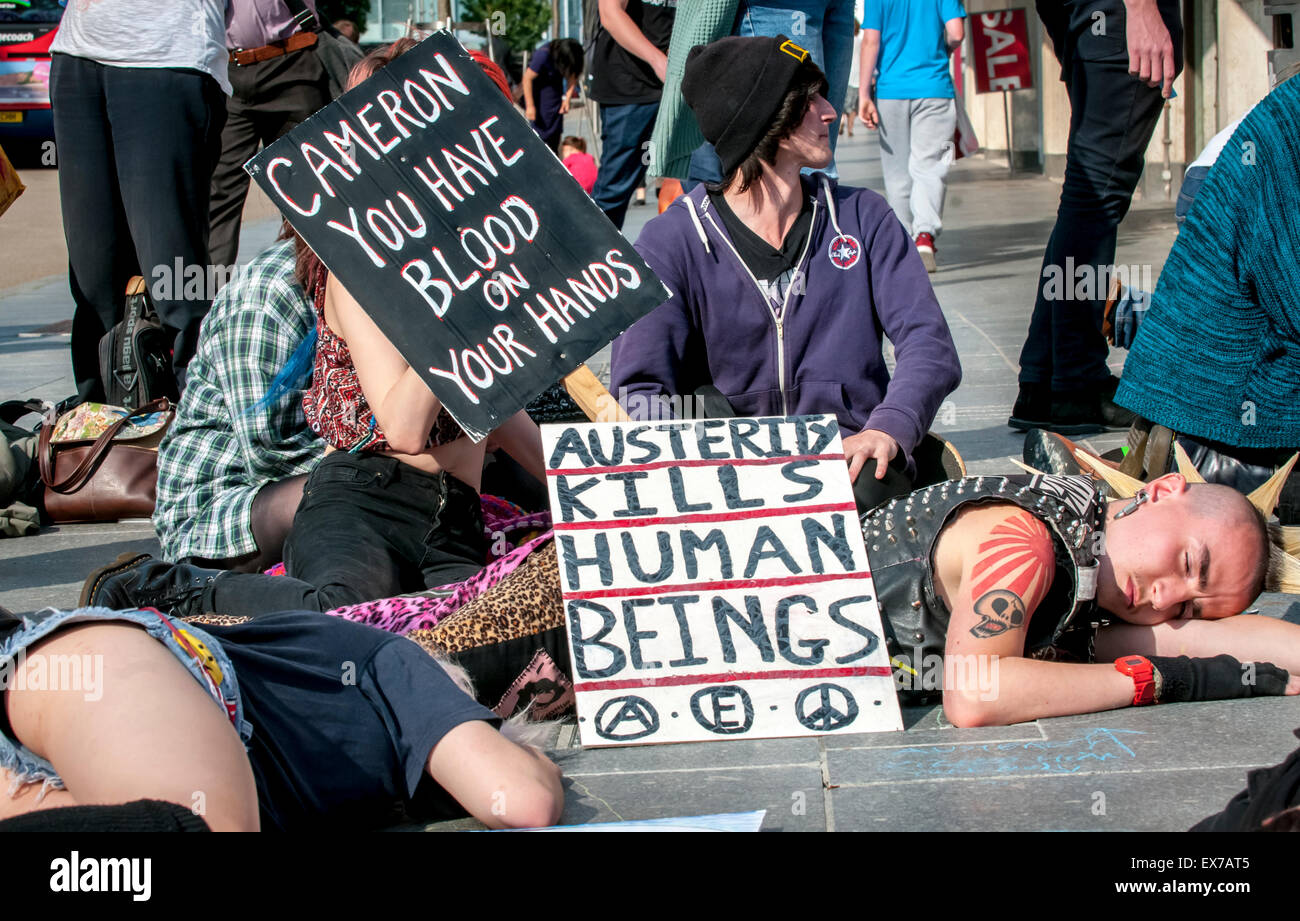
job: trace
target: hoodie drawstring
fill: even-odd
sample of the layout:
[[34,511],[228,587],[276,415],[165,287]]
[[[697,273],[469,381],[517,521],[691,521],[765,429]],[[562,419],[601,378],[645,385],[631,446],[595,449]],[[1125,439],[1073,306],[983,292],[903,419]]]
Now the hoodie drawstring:
[[711,253],[709,242],[701,220],[695,209],[694,202],[687,196],[683,196],[684,199],[697,233],[705,248],[706,253]]
[[820,177],[827,204],[829,218],[835,230],[837,235],[844,235],[838,223],[836,211],[829,182],[825,176]]

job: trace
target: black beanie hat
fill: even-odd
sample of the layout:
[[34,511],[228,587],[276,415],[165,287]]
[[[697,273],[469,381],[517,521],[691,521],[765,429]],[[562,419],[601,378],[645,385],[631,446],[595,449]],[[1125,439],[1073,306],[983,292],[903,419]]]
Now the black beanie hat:
[[681,88],[684,99],[694,112],[704,137],[715,146],[725,177],[737,168],[751,153],[767,131],[786,94],[801,63],[809,59],[809,52],[782,35],[774,37],[729,37],[690,49]]

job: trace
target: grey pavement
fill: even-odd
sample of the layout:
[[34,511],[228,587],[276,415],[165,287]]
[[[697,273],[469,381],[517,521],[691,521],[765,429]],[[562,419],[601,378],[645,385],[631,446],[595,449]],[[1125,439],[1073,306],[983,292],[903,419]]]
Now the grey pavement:
[[[572,723],[554,727],[550,749],[566,773],[566,824],[767,810],[764,830],[1181,830],[1220,808],[1244,785],[1246,771],[1280,761],[1297,744],[1290,731],[1300,724],[1300,698],[1176,705],[1045,720],[1008,727],[960,730],[948,725],[937,707],[904,711],[905,732],[781,740],[741,741],[582,750]],[[942,410],[935,430],[958,446],[972,473],[1013,472],[1023,439],[1004,424],[1016,392],[1017,357],[1029,319],[1042,250],[1054,218],[1060,186],[1035,175],[1008,179],[1004,165],[979,158],[958,162],[951,177],[934,286],[953,331],[965,373],[962,384]],[[47,527],[34,537],[0,541],[0,603],[18,612],[75,604],[85,573],[125,550],[157,551],[149,522]],[[28,396],[57,399],[72,392],[66,328],[72,309],[65,278],[55,277],[0,291],[0,399]],[[1170,201],[1137,202],[1120,231],[1117,264],[1150,266],[1157,278],[1176,231]],[[878,148],[873,135],[841,139],[838,161],[844,181],[882,191]],[[278,221],[263,218],[246,226],[240,259],[247,260],[274,237]],[[1259,601],[1261,612],[1300,623],[1300,603],[1290,596],[1270,595]],[[632,240],[656,211],[651,204],[630,208],[625,234]],[[1085,441],[1099,451],[1118,446],[1123,436],[1114,433]],[[599,376],[608,376],[606,351],[590,361]],[[430,826],[430,830],[478,827],[467,820]],[[1124,353],[1116,352],[1111,365],[1120,370]]]

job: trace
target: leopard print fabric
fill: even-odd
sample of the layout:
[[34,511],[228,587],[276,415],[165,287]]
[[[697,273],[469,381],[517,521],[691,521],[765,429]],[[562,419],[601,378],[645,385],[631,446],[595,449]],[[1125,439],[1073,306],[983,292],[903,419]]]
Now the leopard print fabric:
[[431,629],[417,629],[405,635],[435,655],[445,655],[540,633],[563,624],[563,603],[554,542],[538,548],[513,572],[499,583],[465,605]]
[[253,618],[249,616],[238,616],[209,613],[188,617],[180,618],[183,622],[202,626],[234,626],[250,622]]
[[403,635],[415,630],[431,629],[475,598],[501,582],[535,551],[551,539],[548,532],[521,545],[462,582],[412,595],[397,596],[333,609],[329,614]]

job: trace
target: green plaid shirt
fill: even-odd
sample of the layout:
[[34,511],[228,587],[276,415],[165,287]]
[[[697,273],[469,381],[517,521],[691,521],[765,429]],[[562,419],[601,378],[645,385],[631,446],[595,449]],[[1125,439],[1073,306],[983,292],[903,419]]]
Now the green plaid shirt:
[[306,424],[298,392],[287,393],[274,405],[255,412],[244,412],[263,398],[270,384],[316,321],[313,306],[293,277],[294,253],[292,241],[285,241],[262,252],[220,291],[203,323],[196,354],[188,368],[185,388],[175,420],[160,446],[156,509],[153,521],[167,561],[192,556],[208,559],[229,559],[257,550],[251,527],[251,505],[258,490],[268,482],[312,470],[326,448]]

